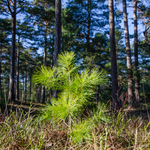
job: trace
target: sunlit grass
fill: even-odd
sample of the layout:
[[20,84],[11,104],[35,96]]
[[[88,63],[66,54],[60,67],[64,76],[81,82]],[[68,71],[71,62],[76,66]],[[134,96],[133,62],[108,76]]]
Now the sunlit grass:
[[16,113],[10,113],[9,117],[5,117],[5,120],[0,121],[0,149],[32,149],[39,149],[43,150],[47,148],[50,149],[91,149],[95,150],[122,149],[148,149],[150,146],[150,120],[145,120],[140,117],[128,117],[126,112],[120,112],[117,117],[106,113],[103,108],[107,108],[103,105],[99,105],[98,109],[93,112],[90,112],[90,115],[87,117],[73,119],[71,129],[67,125],[65,121],[58,124],[55,120],[45,121],[39,121],[38,118],[30,115],[30,112],[24,114],[21,110]]

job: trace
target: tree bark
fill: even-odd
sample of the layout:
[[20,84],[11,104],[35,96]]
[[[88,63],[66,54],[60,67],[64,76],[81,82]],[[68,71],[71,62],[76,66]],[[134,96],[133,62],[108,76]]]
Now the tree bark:
[[22,94],[22,101],[24,101],[24,78],[23,76],[23,81]]
[[31,99],[31,92],[32,80],[32,71],[31,69],[30,79],[30,83],[29,96],[30,101]]
[[25,101],[26,103],[27,93],[27,62],[26,60],[25,73],[26,71],[25,76]]
[[58,64],[57,63],[58,54],[61,52],[61,0],[55,0],[55,43],[54,58],[54,65]]
[[14,0],[13,3],[12,19],[12,41],[11,56],[11,63],[10,76],[9,91],[9,98],[11,101],[15,101],[15,97],[14,86],[14,82],[15,78],[14,80],[15,66],[15,52],[16,44],[15,46],[16,36],[16,0]]
[[133,78],[132,80],[133,76],[132,70],[131,55],[130,44],[129,37],[128,22],[127,15],[126,0],[123,0],[123,10],[124,26],[125,37],[126,47],[126,53],[127,65],[128,73],[127,71],[128,75],[128,107],[132,107],[133,101]]
[[144,34],[146,42],[150,48],[150,43],[147,36],[147,31],[149,30],[149,26],[148,29],[145,23],[145,29]]
[[118,89],[117,71],[117,67],[116,54],[116,49],[115,34],[115,30],[114,25],[115,27],[114,20],[114,11],[113,0],[109,0],[109,28],[110,40],[111,56],[111,69],[112,85],[112,96],[114,105],[113,103],[113,109],[119,109],[120,106],[121,108],[121,103],[119,103],[117,99]]
[[90,56],[90,34],[91,20],[91,7],[90,9],[91,4],[91,0],[88,0],[87,5],[87,11],[88,15],[87,22],[87,29],[86,40],[87,44],[86,42],[87,57],[88,57],[87,64],[87,65],[90,70],[92,66],[91,67],[92,64],[90,63],[92,63],[90,59],[89,60]]
[[[61,52],[61,0],[55,0],[55,42],[54,57],[54,65],[58,64],[57,63],[58,54]],[[53,91],[53,95],[56,99],[57,97],[57,93],[59,93],[55,90]]]
[[[44,64],[42,65],[46,66],[46,62],[47,50],[47,28],[48,24],[46,20],[45,23],[45,37],[44,50],[44,56],[43,54]],[[42,90],[42,103],[46,102],[45,101],[45,87],[43,87]]]
[[19,100],[19,60],[20,46],[20,34],[18,37],[18,42],[17,55],[17,73],[16,71],[17,79],[17,100]]
[[133,11],[134,15],[133,13],[134,23],[134,56],[135,62],[134,62],[135,78],[135,99],[137,104],[139,105],[140,101],[140,85],[139,80],[138,65],[138,39],[137,24],[137,0],[133,0]]
[[[1,70],[2,66],[1,68],[2,58],[1,59],[2,54],[2,44],[0,47],[0,101],[2,98],[2,90],[1,86],[2,86],[1,81],[2,77],[1,79],[2,70],[1,72],[2,68]],[[4,85],[3,86],[4,88]]]
[[86,38],[87,40],[87,52],[89,52],[90,48],[90,33],[91,19],[91,11],[90,7],[91,3],[91,0],[88,0],[88,33]]

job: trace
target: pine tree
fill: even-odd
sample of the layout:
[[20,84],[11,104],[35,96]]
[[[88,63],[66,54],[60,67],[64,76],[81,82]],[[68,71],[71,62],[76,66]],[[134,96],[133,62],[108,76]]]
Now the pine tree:
[[132,107],[133,101],[133,81],[132,77],[133,79],[132,72],[132,68],[131,55],[130,44],[129,37],[128,22],[126,4],[127,6],[126,1],[127,0],[123,0],[123,8],[124,24],[125,39],[126,45],[126,54],[127,66],[128,72],[127,70],[128,78],[128,107]]
[[[52,29],[50,29],[53,25],[54,13],[53,9],[54,1],[50,0],[35,0],[37,1],[33,1],[33,3],[31,3],[35,6],[29,9],[29,14],[30,12],[31,17],[35,19],[34,22],[34,24],[37,24],[39,31],[38,35],[40,36],[41,35],[44,37],[41,43],[39,43],[43,46],[41,47],[44,47],[43,62],[44,66],[46,66],[47,58],[46,60],[47,56],[48,40],[47,38],[49,33],[48,32],[50,31],[47,31]],[[42,103],[46,102],[45,101],[45,87],[43,87],[42,90]]]
[[[65,40],[63,36],[63,45],[62,45],[64,50],[69,49],[67,50],[71,49],[76,52],[78,58],[79,57],[84,60],[82,60],[83,64],[84,67],[93,68],[95,64],[96,59],[94,58],[98,52],[95,49],[94,36],[95,32],[99,32],[100,34],[104,34],[104,32],[102,31],[106,24],[107,26],[108,24],[108,9],[107,5],[104,4],[105,1],[93,1],[89,0],[81,1],[83,0],[75,1],[77,0],[73,0],[68,2],[67,7],[64,11],[64,16],[63,31],[62,33],[65,38]],[[67,46],[64,48],[64,43],[68,43],[68,48]]]
[[11,27],[10,20],[6,19],[0,19],[0,100],[2,97],[2,92],[3,94],[2,89],[2,59],[4,52],[3,53],[4,49],[6,49],[8,44],[9,40],[7,39],[11,32],[9,31],[11,31]]
[[23,8],[25,7],[21,7],[26,4],[26,1],[18,0],[20,1],[15,0],[11,1],[12,0],[2,0],[0,3],[1,3],[1,7],[3,12],[3,14],[9,14],[11,15],[12,23],[12,40],[11,57],[11,61],[10,76],[9,93],[9,99],[12,101],[14,101],[15,99],[14,82],[15,82],[14,76],[15,70],[15,57],[16,41],[16,15],[25,9]]
[[74,52],[66,52],[64,53],[59,55],[57,61],[57,66],[54,66],[52,69],[48,67],[43,66],[33,77],[34,81],[37,85],[38,84],[44,85],[47,89],[55,89],[60,91],[57,99],[53,98],[50,105],[49,103],[44,110],[42,112],[42,120],[49,120],[53,118],[57,121],[62,121],[67,119],[70,126],[71,126],[72,122],[72,118],[76,117],[74,116],[79,116],[79,114],[82,114],[84,110],[84,106],[86,106],[89,102],[90,99],[94,97],[96,87],[100,84],[102,85],[106,83],[106,79],[103,74],[96,69],[88,70],[89,69],[85,70],[81,73],[80,74],[79,68],[75,63],[75,56]]
[[115,35],[115,31],[114,16],[114,11],[113,0],[109,0],[109,28],[110,40],[111,56],[111,70],[112,86],[112,97],[115,104],[115,105],[113,109],[119,109],[120,106],[121,108],[121,103],[120,105],[117,99],[118,89],[117,69],[116,54],[116,48]]
[[61,51],[61,0],[55,0],[55,43],[54,58],[54,65],[58,64],[57,63],[57,59],[58,55]]
[[140,86],[139,79],[138,64],[138,37],[137,22],[137,0],[133,0],[133,11],[134,27],[134,61],[135,59],[134,64],[134,68],[135,74],[134,79],[135,77],[135,99],[137,104],[141,103],[140,102]]

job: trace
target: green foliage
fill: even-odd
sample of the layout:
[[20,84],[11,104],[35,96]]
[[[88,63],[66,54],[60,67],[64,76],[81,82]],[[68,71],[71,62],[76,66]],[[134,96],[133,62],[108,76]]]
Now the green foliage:
[[94,128],[94,123],[93,125],[92,120],[87,120],[83,121],[79,123],[75,123],[72,129],[72,131],[70,135],[71,138],[74,143],[81,143],[85,141],[89,141],[92,137],[92,128]]
[[53,69],[45,67],[42,67],[41,70],[34,74],[33,79],[36,84],[40,84],[39,83],[43,85],[49,89],[55,90],[59,90],[58,99],[53,98],[51,102],[53,104],[51,105],[48,104],[46,108],[44,108],[42,116],[44,120],[50,120],[51,118],[55,118],[55,120],[59,121],[66,120],[70,116],[71,118],[77,116],[83,112],[84,110],[84,106],[87,105],[89,99],[94,98],[94,96],[96,87],[101,84],[105,84],[106,82],[107,81],[102,72],[100,72],[96,69],[92,69],[91,71],[87,70],[80,71],[79,68],[75,63],[75,56],[74,52],[66,52],[64,53],[59,55],[58,60],[58,65],[54,67],[53,68]]
[[93,122],[96,124],[102,123],[103,124],[107,123],[111,123],[110,117],[106,114],[106,110],[108,110],[107,106],[103,103],[99,103],[97,109],[98,110],[95,110],[94,114],[93,112]]
[[86,141],[86,142],[90,140],[91,139],[92,139],[93,130],[96,128],[98,128],[98,126],[103,124],[110,123],[111,123],[110,117],[106,114],[105,113],[107,109],[106,105],[104,104],[99,103],[97,108],[92,114],[91,112],[91,117],[88,117],[87,119],[77,123],[74,123],[74,126],[72,127],[72,131],[70,135],[73,142],[76,143],[80,143]]

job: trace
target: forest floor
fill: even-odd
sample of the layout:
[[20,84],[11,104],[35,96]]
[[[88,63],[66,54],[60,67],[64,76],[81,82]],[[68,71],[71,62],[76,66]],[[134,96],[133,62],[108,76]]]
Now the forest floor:
[[[8,110],[12,109],[15,112],[11,112],[8,117],[1,114],[0,117],[0,150],[34,150],[46,150],[55,149],[59,150],[63,149],[70,150],[123,150],[129,149],[130,150],[134,150],[138,149],[149,150],[150,148],[150,118],[149,120],[150,112],[150,104],[141,104],[141,106],[135,109],[125,109],[116,117],[109,114],[109,110],[105,111],[104,114],[108,114],[110,116],[111,122],[102,122],[99,120],[96,124],[94,119],[88,125],[89,117],[82,119],[85,121],[77,122],[77,127],[75,124],[70,128],[67,124],[63,122],[59,123],[55,123],[51,120],[47,122],[37,122],[36,118],[32,116],[38,113],[45,105],[38,103],[32,103],[17,101],[12,104],[8,104]],[[24,110],[23,114],[20,110]]]
[[[37,103],[33,102],[29,102],[21,101],[16,100],[14,103],[10,103],[6,106],[9,107],[6,109],[16,111],[17,109],[21,109],[25,111],[26,112],[28,112],[30,108],[30,113],[33,115],[39,114],[40,110],[46,106],[45,104]],[[125,108],[124,107],[123,112],[126,112],[128,115],[129,116],[141,117],[145,120],[146,118],[146,120],[150,118],[150,103],[141,103],[139,107],[135,108],[127,109],[129,108]],[[5,106],[3,104],[3,111],[2,111],[4,114],[4,110]],[[107,111],[109,112],[112,110],[106,110],[107,113]]]

